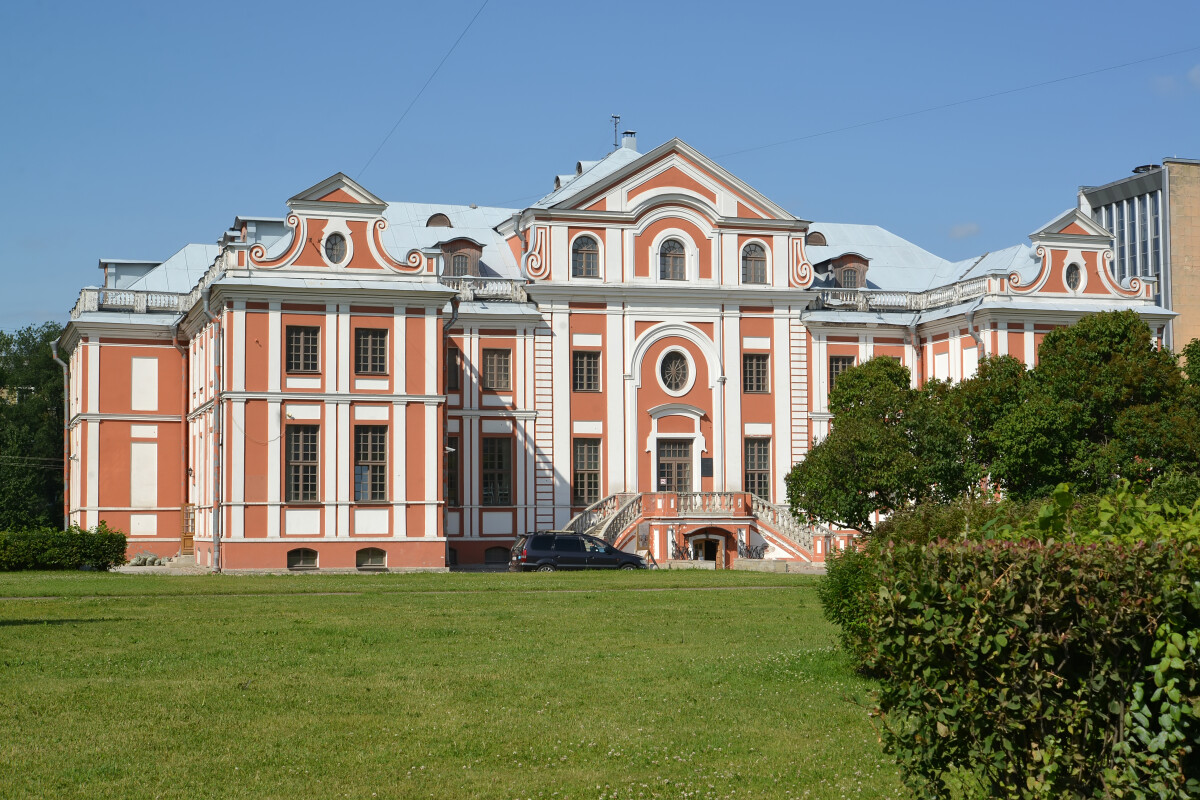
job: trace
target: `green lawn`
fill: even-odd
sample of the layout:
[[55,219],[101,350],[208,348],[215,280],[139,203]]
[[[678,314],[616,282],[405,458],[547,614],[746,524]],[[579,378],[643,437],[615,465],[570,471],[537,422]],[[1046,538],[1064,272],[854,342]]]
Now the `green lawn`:
[[0,797],[211,798],[514,798],[903,797],[894,769],[882,753],[863,706],[871,686],[851,673],[817,604],[814,576],[687,572],[638,573],[156,577],[76,573],[0,574]]

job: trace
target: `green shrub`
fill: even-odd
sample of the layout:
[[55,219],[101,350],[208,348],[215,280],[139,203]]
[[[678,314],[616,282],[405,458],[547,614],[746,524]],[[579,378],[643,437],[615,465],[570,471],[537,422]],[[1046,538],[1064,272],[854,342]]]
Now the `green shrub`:
[[840,643],[860,670],[869,657],[869,605],[879,585],[872,569],[872,555],[865,550],[851,547],[839,552],[831,552],[826,559],[826,574],[819,584],[817,590],[825,618],[837,626]]
[[1152,504],[1127,489],[1082,507],[1062,486],[1034,520],[986,527],[985,540],[880,545],[868,571],[880,586],[865,614],[866,668],[882,677],[878,704],[885,746],[895,755],[909,785],[921,797],[1200,797],[1200,544],[1200,511]]
[[126,563],[126,538],[123,533],[111,530],[102,520],[95,528],[87,531],[74,526],[65,531],[46,529],[19,531],[0,531],[0,571],[77,569],[86,568],[103,571]]

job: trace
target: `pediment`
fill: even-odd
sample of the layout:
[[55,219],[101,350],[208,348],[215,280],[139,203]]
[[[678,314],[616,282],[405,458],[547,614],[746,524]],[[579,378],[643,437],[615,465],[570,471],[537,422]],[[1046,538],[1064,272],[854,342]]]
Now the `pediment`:
[[355,181],[343,173],[339,172],[290,198],[287,202],[289,207],[306,206],[310,204],[337,204],[341,206],[362,206],[364,213],[379,213],[386,207],[387,203],[367,190]]
[[1031,240],[1053,236],[1095,236],[1102,237],[1107,240],[1112,238],[1112,234],[1077,208],[1073,208],[1066,211],[1030,235]]
[[732,195],[734,208],[740,206],[753,208],[774,219],[795,220],[795,217],[741,180],[681,140],[675,138],[645,154],[597,182],[584,187],[555,204],[556,208],[586,210],[615,188],[622,186],[631,200],[654,190],[681,190],[715,204],[718,193]]

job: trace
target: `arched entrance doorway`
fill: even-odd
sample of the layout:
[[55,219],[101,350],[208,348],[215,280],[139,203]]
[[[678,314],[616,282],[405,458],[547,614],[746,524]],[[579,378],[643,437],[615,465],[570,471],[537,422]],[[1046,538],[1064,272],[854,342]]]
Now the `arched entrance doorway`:
[[716,569],[725,569],[731,567],[733,553],[736,553],[736,540],[733,533],[714,527],[707,527],[685,534],[684,536],[688,552],[692,560],[713,562]]

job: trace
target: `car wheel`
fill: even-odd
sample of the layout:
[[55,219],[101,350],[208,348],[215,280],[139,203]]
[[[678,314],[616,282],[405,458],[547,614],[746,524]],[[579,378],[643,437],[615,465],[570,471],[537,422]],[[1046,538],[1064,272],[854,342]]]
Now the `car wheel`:
[[552,564],[543,564],[537,567],[537,571],[546,572],[550,572],[555,571],[556,567]]
[[633,570],[637,568],[635,564],[629,563],[625,563],[620,566],[620,570]]

